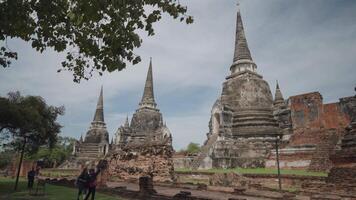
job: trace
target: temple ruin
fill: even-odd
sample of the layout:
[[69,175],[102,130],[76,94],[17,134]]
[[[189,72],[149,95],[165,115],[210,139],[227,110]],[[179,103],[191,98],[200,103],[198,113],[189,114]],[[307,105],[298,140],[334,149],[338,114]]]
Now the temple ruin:
[[171,134],[167,126],[163,121],[162,115],[157,107],[154,97],[153,83],[152,66],[152,59],[150,62],[146,80],[143,95],[141,100],[139,104],[139,107],[133,115],[130,124],[127,117],[124,124],[120,126],[115,134],[115,138],[114,143],[115,148],[119,148],[123,147],[127,145],[141,145],[149,143],[161,143],[170,146],[172,145],[172,139]]
[[[273,99],[269,85],[257,71],[257,66],[253,60],[246,39],[240,11],[237,11],[235,48],[233,62],[230,68],[230,73],[223,84],[221,96],[216,101],[212,108],[207,138],[199,154],[190,162],[191,158],[186,158],[186,163],[191,162],[190,166],[194,169],[201,168],[230,168],[241,167],[246,168],[267,167],[276,168],[276,142],[278,142],[280,150],[280,164],[281,168],[305,169],[316,171],[329,171],[333,166],[330,156],[334,154],[341,140],[350,137],[345,128],[349,125],[351,116],[356,114],[350,112],[349,103],[355,97],[344,97],[335,103],[323,104],[323,98],[319,92],[313,92],[294,96],[284,99],[278,81]],[[181,158],[175,163],[184,163]]]
[[163,121],[162,115],[157,107],[154,97],[153,83],[152,60],[150,60],[145,86],[142,98],[139,104],[139,107],[133,115],[130,124],[127,117],[124,124],[118,128],[115,137],[110,154],[106,159],[109,161],[109,172],[111,175],[124,180],[137,180],[142,176],[147,176],[152,177],[154,181],[163,182],[170,182],[175,180],[172,156],[173,152],[171,132]]
[[104,119],[104,114],[103,91],[103,87],[101,87],[100,95],[99,96],[96,109],[93,120],[84,138],[81,136],[79,141],[74,144],[73,147],[72,157],[61,165],[60,168],[77,168],[80,166],[94,162],[104,157],[108,153],[110,148],[109,141],[109,136]]
[[208,138],[201,153],[193,162],[193,168],[212,168],[255,167],[264,167],[266,159],[280,131],[278,124],[273,115],[273,98],[268,84],[257,71],[257,66],[252,58],[245,35],[240,11],[237,12],[235,49],[234,53],[233,62],[230,68],[230,73],[223,84],[222,93],[220,97],[215,103],[211,111],[211,117],[209,125],[209,129]]

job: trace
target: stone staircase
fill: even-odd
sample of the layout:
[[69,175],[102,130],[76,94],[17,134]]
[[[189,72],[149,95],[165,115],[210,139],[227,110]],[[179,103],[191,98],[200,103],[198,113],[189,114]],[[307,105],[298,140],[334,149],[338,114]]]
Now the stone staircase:
[[102,154],[99,151],[99,144],[95,143],[82,143],[80,147],[80,149],[78,153],[77,154],[77,158],[80,159],[86,159],[90,160],[93,159],[97,159]]
[[198,156],[192,161],[191,168],[194,170],[198,169],[204,159],[205,158],[207,157],[210,149],[214,144],[216,141],[218,137],[218,134],[213,134],[213,135],[209,137],[207,143],[202,147],[200,152]]

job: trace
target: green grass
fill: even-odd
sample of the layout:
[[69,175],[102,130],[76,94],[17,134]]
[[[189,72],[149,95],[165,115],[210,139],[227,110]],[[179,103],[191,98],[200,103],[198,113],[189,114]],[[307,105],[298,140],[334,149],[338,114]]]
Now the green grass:
[[[15,193],[14,188],[15,179],[6,178],[0,177],[0,199],[13,200],[63,200],[76,199],[77,191],[75,188],[71,188],[46,184],[46,192],[45,190],[46,196],[30,196],[26,187],[27,183],[25,179],[20,179],[18,189]],[[120,198],[107,195],[99,193],[97,192],[95,200],[116,200],[120,199]]]
[[[176,172],[201,172],[220,173],[229,173],[233,172],[243,174],[277,174],[277,170],[276,169],[262,168],[242,168],[226,169],[216,168],[204,170],[193,170],[185,168],[178,168],[180,169],[175,169]],[[281,174],[293,175],[308,176],[312,176],[327,177],[327,173],[323,172],[313,172],[305,170],[289,169],[281,169]]]

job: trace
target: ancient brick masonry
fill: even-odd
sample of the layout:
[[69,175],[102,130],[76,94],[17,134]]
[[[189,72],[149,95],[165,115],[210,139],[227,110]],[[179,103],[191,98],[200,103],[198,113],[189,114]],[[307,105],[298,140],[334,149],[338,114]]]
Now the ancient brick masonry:
[[341,102],[343,102],[343,107],[346,111],[346,112],[350,113],[351,119],[352,120],[349,127],[347,128],[347,132],[343,138],[341,142],[341,148],[334,153],[334,154],[330,156],[334,166],[329,173],[328,182],[340,184],[352,184],[354,189],[356,187],[356,94],[354,97],[341,99]]
[[[329,157],[334,151],[340,138],[345,134],[345,127],[350,123],[350,113],[345,110],[345,100],[340,99],[340,102],[327,104],[323,104],[322,96],[318,92],[314,92],[290,97],[286,102],[287,109],[284,109],[285,116],[290,116],[290,121],[284,119],[288,117],[280,118],[282,115],[275,115],[280,125],[286,124],[290,127],[284,131],[284,139],[280,153],[280,164],[282,168],[302,168],[317,171],[328,171],[332,166]],[[275,167],[275,154],[273,150],[267,163],[267,167]],[[283,108],[279,107],[275,107],[275,113],[281,113]]]
[[153,178],[153,181],[162,182],[170,182],[175,180],[174,173],[174,168],[172,156],[173,151],[171,134],[163,119],[162,115],[157,107],[154,97],[153,83],[152,60],[150,62],[142,98],[139,104],[139,107],[133,115],[130,124],[127,117],[125,124],[119,127],[115,135],[116,137],[110,155],[106,157],[109,162],[109,174],[113,177],[124,180],[133,180],[137,181],[141,176],[148,176]]
[[266,159],[280,131],[277,123],[273,116],[273,98],[268,84],[261,75],[257,73],[257,67],[252,58],[245,35],[240,11],[237,12],[235,49],[234,53],[233,62],[230,68],[231,73],[224,82],[221,96],[214,105],[211,112],[210,129],[208,134],[208,138],[202,151],[193,163],[193,167],[215,167],[219,168],[248,167],[264,167]]
[[109,141],[109,136],[104,119],[104,106],[103,91],[102,87],[100,93],[98,100],[96,109],[93,120],[84,138],[81,136],[79,141],[76,141],[73,147],[72,157],[59,166],[59,168],[80,168],[84,166],[89,164],[93,164],[99,159],[104,157],[108,153],[110,148]]
[[118,178],[124,180],[138,180],[142,176],[148,176],[152,177],[154,182],[171,182],[175,180],[173,163],[172,156],[173,151],[172,147],[168,145],[156,144],[148,144],[146,145],[127,146],[116,151],[111,154],[107,158],[109,165],[108,171],[110,176]]
[[130,124],[127,117],[125,124],[119,127],[115,135],[116,136],[114,144],[114,148],[118,149],[127,145],[134,145],[146,144],[152,142],[154,143],[158,141],[166,143],[167,145],[171,145],[171,134],[168,128],[164,122],[162,115],[157,107],[154,97],[153,82],[152,61],[151,59],[149,66],[147,77],[143,94],[142,98],[139,104],[139,107],[133,115]]
[[269,85],[257,71],[257,66],[253,60],[246,39],[240,12],[238,10],[236,24],[236,38],[233,62],[230,68],[231,73],[223,84],[221,96],[216,101],[211,111],[211,118],[209,124],[209,133],[200,154],[192,161],[192,168],[200,168],[267,167],[276,167],[275,144],[277,137],[281,136],[280,151],[280,163],[282,168],[300,168],[321,171],[327,171],[333,166],[328,156],[334,152],[338,142],[345,134],[345,128],[350,122],[349,98],[343,98],[337,103],[324,104],[322,97],[319,92],[315,92],[293,96],[285,100],[277,82],[275,97],[273,100]]

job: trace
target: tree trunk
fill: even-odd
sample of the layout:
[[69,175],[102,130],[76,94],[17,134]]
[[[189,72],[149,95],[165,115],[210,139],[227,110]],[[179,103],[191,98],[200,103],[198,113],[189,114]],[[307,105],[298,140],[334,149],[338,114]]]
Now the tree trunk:
[[22,162],[25,149],[26,142],[26,138],[24,138],[24,142],[22,147],[20,159],[18,167],[16,179],[15,186],[14,190],[16,191],[18,186],[19,175],[20,173]]

